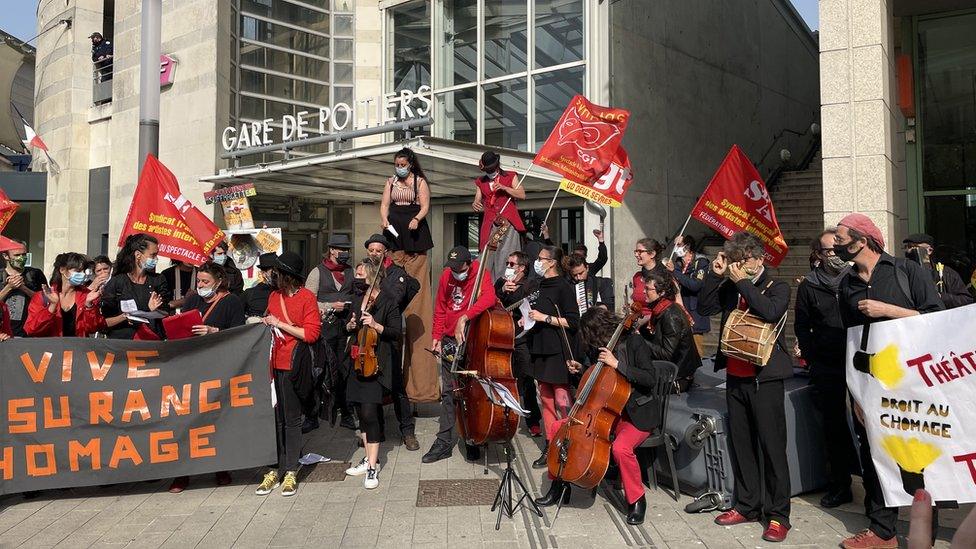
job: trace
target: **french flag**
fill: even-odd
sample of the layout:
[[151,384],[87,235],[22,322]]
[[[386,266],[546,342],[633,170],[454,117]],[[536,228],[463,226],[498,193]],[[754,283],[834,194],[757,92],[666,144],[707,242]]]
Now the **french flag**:
[[26,138],[24,142],[29,147],[35,147],[40,149],[47,153],[48,151],[48,147],[41,138],[27,122],[26,120],[22,118],[24,126]]

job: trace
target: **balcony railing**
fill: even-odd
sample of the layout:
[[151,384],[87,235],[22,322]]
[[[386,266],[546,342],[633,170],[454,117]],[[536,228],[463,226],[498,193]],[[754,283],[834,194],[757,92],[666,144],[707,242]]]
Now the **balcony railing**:
[[94,62],[92,74],[93,86],[93,103],[96,105],[107,103],[112,101],[112,85],[113,69],[112,58]]

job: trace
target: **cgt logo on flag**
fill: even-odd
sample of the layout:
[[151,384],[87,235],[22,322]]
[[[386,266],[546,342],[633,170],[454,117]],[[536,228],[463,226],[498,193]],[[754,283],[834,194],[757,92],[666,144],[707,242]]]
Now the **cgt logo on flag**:
[[606,171],[592,184],[576,183],[564,178],[559,185],[561,189],[591,201],[610,207],[620,207],[627,191],[633,180],[633,176],[629,158],[623,146],[619,146],[614,157]]

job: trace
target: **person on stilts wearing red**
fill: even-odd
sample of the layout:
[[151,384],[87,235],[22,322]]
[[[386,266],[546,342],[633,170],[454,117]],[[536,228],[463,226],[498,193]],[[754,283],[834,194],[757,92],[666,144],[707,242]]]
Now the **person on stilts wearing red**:
[[[646,440],[655,429],[661,428],[662,413],[660,400],[650,395],[660,375],[653,362],[649,348],[643,337],[635,331],[622,337],[612,352],[606,346],[621,321],[620,317],[600,306],[586,311],[580,321],[580,343],[591,356],[592,362],[601,361],[608,367],[615,369],[631,383],[632,390],[623,412],[614,427],[614,438],[611,449],[612,454],[618,465],[627,503],[627,523],[634,525],[643,523],[646,510],[646,501],[640,466],[634,450]],[[541,506],[555,505],[561,496],[564,503],[568,501],[570,492],[566,483],[560,479],[554,479],[550,472],[551,486],[546,495],[535,500]],[[568,418],[564,418],[555,422],[547,434],[551,443],[554,436]],[[578,361],[567,361],[568,370],[576,373],[583,367]]]

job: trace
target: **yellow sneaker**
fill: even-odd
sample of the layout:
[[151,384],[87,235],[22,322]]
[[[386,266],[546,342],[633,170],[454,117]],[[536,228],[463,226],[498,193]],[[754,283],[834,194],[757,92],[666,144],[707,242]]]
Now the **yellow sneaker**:
[[290,471],[286,473],[282,482],[282,496],[291,496],[296,494],[298,485],[296,473]]
[[280,485],[278,478],[277,470],[269,470],[265,475],[262,482],[255,491],[255,494],[261,496],[269,494]]

